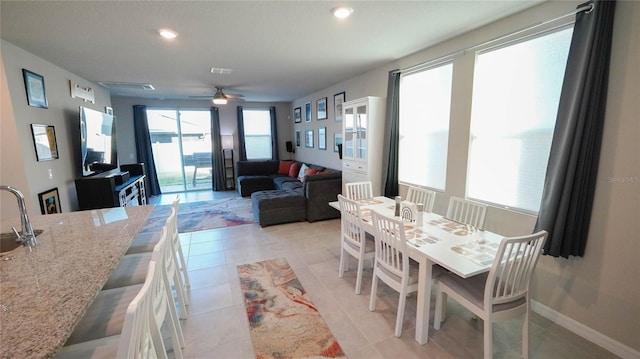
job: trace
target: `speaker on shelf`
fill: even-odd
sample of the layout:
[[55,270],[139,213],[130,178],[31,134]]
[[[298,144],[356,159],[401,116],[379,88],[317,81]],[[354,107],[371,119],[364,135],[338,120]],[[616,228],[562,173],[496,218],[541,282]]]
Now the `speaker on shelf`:
[[286,141],[286,151],[289,153],[295,153],[295,152],[292,141]]

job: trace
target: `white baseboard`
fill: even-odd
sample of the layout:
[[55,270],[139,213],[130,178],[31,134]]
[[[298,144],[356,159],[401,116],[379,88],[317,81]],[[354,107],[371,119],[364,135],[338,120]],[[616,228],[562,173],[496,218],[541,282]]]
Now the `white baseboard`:
[[597,331],[558,312],[532,299],[531,304],[531,309],[535,312],[563,327],[615,354],[624,359],[636,359],[640,358],[640,352],[617,341]]

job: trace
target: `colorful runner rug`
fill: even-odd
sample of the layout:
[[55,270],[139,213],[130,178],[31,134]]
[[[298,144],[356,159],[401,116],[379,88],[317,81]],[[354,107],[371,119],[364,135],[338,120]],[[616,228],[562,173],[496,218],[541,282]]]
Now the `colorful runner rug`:
[[297,278],[285,258],[281,258],[237,266],[249,323],[253,347],[257,359],[276,358],[280,359],[309,358],[346,358],[345,354]]
[[[229,198],[223,199],[185,203],[178,204],[178,230],[180,233],[197,231],[239,225],[251,223],[255,223],[253,216],[250,198]],[[156,205],[140,232],[160,232],[166,221],[170,213],[171,204],[165,205]]]

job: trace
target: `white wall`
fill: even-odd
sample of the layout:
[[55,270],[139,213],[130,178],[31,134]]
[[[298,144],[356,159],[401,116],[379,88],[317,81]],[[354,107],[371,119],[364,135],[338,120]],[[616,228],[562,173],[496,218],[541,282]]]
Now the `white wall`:
[[[26,197],[30,215],[40,214],[40,208],[37,194],[57,186],[59,194],[62,211],[67,212],[78,208],[74,179],[82,175],[79,156],[80,144],[76,129],[79,128],[79,106],[86,106],[103,112],[105,106],[111,106],[110,93],[100,86],[87,81],[63,69],[1,39],[0,46],[2,54],[4,74],[2,78],[2,86],[9,91],[2,94],[2,132],[0,136],[2,143],[2,158],[0,183],[11,184],[23,191]],[[58,145],[59,159],[37,162],[30,125],[33,123],[54,126]],[[46,94],[48,105],[47,109],[28,106],[22,72],[23,67],[44,77]],[[69,80],[73,80],[83,87],[92,87],[95,92],[96,104],[87,103],[77,98],[71,98]],[[17,209],[9,207],[5,210],[5,202],[9,195],[4,192],[1,196],[3,215],[11,225],[15,225],[12,213],[17,213]],[[53,174],[52,180],[47,177],[49,168]],[[14,173],[23,173],[25,176],[12,177]],[[4,217],[2,231],[6,231]],[[11,146],[7,151],[4,146]]]
[[[624,357],[639,357],[640,353],[640,247],[640,130],[638,118],[640,105],[640,2],[622,1],[617,3],[605,130],[590,232],[585,257],[566,259],[543,256],[539,263],[533,285],[533,298],[548,309],[546,315],[556,316],[583,335],[589,335],[591,339]],[[332,97],[335,92],[346,91],[347,100],[365,96],[386,96],[388,70],[407,67],[435,59],[568,13],[575,9],[582,1],[564,1],[546,3],[447,41],[326,89],[295,100],[292,107],[304,106],[305,102],[328,96],[330,109],[329,120],[296,124],[290,129],[292,138],[295,130],[315,129],[327,125],[329,134],[340,129],[339,124],[333,122]],[[465,196],[465,191],[471,105],[473,68],[475,59],[474,50],[455,57],[446,192],[438,194],[434,211],[444,214],[450,195]],[[506,235],[531,233],[536,217],[492,206],[488,211],[486,229]],[[298,149],[296,159],[340,168],[340,161],[316,149]]]

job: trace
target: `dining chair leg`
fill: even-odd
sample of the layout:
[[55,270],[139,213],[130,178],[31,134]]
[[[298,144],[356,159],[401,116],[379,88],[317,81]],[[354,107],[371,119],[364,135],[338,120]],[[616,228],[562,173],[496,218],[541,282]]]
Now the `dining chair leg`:
[[492,323],[492,319],[489,314],[484,320],[484,359],[492,359],[493,355],[492,342],[493,342]]
[[399,294],[398,308],[397,311],[395,330],[395,333],[394,333],[396,337],[400,337],[402,333],[402,328],[404,316],[404,312],[406,303],[406,297],[407,295],[406,288],[402,288]]
[[343,277],[345,270],[348,270],[348,258],[347,254],[344,249],[341,249],[340,263],[339,270],[339,278],[343,278]]
[[355,292],[358,296],[361,292],[361,288],[362,280],[363,273],[364,259],[360,259],[358,262],[357,277]]
[[370,295],[370,299],[369,310],[371,311],[375,311],[377,292],[378,279],[377,274],[377,269],[374,263],[374,271],[372,281],[372,286]]
[[528,359],[529,355],[529,308],[528,305],[523,316],[522,333],[522,356],[524,359]]
[[436,301],[433,326],[435,330],[439,330],[443,321],[444,321],[445,313],[444,313],[446,305],[447,298],[447,294],[443,292],[436,291]]

